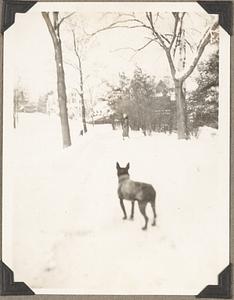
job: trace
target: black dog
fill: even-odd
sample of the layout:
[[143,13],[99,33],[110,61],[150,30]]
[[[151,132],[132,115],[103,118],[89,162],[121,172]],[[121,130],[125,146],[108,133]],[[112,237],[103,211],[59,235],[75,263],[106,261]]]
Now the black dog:
[[116,165],[119,183],[118,188],[118,195],[120,200],[120,204],[124,215],[123,219],[126,219],[127,217],[124,205],[123,200],[130,200],[132,203],[131,214],[130,219],[134,219],[134,202],[137,201],[139,206],[139,209],[145,220],[145,226],[141,229],[146,230],[148,223],[148,218],[146,214],[146,206],[148,202],[150,203],[153,211],[154,216],[152,226],[156,226],[156,215],[155,208],[156,192],[152,185],[146,183],[140,182],[136,182],[131,180],[128,172],[129,168],[129,162],[125,168],[121,168],[118,161]]

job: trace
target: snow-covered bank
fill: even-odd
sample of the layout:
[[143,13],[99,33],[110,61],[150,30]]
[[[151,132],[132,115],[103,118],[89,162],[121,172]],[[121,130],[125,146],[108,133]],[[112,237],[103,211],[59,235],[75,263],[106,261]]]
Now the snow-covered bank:
[[[8,213],[8,219],[11,223],[11,236],[9,240],[13,249],[11,254],[4,252],[4,257],[14,271],[16,281],[24,281],[32,288],[75,289],[81,294],[196,294],[208,284],[217,284],[217,275],[228,263],[228,199],[220,199],[219,176],[219,157],[218,136],[214,134],[201,134],[199,140],[178,141],[175,135],[155,134],[147,138],[138,132],[132,132],[129,140],[123,141],[120,131],[112,131],[111,125],[102,125],[90,126],[88,134],[82,137],[75,123],[71,123],[73,146],[65,150],[61,148],[60,126],[59,119],[41,115],[22,115],[18,130],[9,131],[5,139],[4,151],[4,194],[5,208],[11,206],[12,211]],[[157,227],[149,227],[147,232],[142,232],[143,219],[136,206],[135,221],[123,221],[117,193],[116,161],[123,165],[130,161],[130,174],[132,179],[152,183],[157,191]],[[131,207],[125,203],[129,213]],[[151,217],[150,206],[147,211]]]

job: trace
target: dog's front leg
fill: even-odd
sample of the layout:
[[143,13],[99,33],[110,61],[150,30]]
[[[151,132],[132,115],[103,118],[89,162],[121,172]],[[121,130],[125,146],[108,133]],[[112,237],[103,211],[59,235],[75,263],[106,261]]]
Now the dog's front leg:
[[123,220],[124,218],[124,220],[128,218],[127,217],[126,211],[124,206],[123,199],[120,199],[120,203],[122,210],[124,214]]
[[131,207],[131,211],[130,220],[133,220],[134,218],[134,206],[135,202],[133,199]]

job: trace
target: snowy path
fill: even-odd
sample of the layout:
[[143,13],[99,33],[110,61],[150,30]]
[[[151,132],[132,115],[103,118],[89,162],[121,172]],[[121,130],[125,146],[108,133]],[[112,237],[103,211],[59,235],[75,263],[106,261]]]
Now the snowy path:
[[[221,242],[217,232],[225,230],[227,224],[222,222],[227,213],[218,196],[218,170],[216,145],[217,139],[210,136],[205,145],[198,141],[177,141],[175,137],[158,134],[151,137],[145,137],[138,133],[132,133],[130,140],[122,141],[120,132],[111,130],[111,126],[96,126],[90,129],[88,135],[78,139],[71,148],[64,151],[39,154],[36,138],[33,145],[36,156],[29,157],[29,143],[25,141],[11,165],[9,173],[14,184],[14,190],[11,195],[15,214],[13,236],[14,246],[13,261],[16,280],[25,281],[33,288],[74,289],[81,294],[169,294],[195,294],[208,284],[216,283],[217,275],[224,266],[223,257],[227,257],[226,248]],[[143,219],[136,206],[134,221],[123,221],[117,194],[116,160],[123,165],[130,161],[130,174],[133,179],[152,183],[157,191],[157,205],[158,225],[154,228],[150,226],[147,232],[142,232]],[[126,202],[126,207],[130,213],[130,206]],[[227,237],[223,237],[223,243],[227,243]],[[19,137],[16,143],[23,143]],[[151,217],[150,206],[147,211]],[[218,225],[214,231],[213,223]],[[200,270],[203,265],[202,275]]]

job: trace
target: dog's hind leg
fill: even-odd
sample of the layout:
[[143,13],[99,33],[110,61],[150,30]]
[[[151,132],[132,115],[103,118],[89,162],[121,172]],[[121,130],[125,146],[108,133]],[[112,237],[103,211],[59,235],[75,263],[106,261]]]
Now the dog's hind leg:
[[123,201],[124,200],[120,198],[120,205],[124,214],[123,220],[124,218],[124,220],[127,219],[127,216],[125,208]]
[[156,216],[155,205],[155,201],[151,202],[150,201],[152,209],[154,218],[153,219],[152,226],[156,226]]
[[148,203],[139,201],[138,202],[139,209],[141,213],[144,217],[145,221],[145,225],[143,228],[142,226],[142,230],[146,230],[147,228],[148,222],[148,218],[146,214],[146,204]]
[[135,202],[133,199],[131,207],[131,212],[130,219],[133,220],[134,218],[134,206]]

